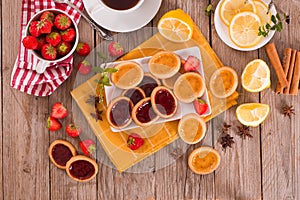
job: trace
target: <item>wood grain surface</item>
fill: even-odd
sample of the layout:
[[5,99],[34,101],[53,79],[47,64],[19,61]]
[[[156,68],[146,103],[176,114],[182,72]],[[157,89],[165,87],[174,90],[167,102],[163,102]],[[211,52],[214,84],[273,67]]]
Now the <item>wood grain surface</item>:
[[[72,143],[79,149],[79,139],[70,139],[65,133],[64,128],[52,134],[45,128],[47,118],[51,111],[51,105],[58,101],[62,102],[69,108],[70,114],[61,122],[65,126],[76,119],[85,120],[78,109],[74,108],[70,94],[78,78],[85,78],[76,76],[77,70],[73,71],[71,77],[49,97],[42,98],[30,96],[11,88],[9,84],[11,72],[18,52],[19,40],[19,31],[21,12],[21,1],[2,0],[0,12],[2,17],[0,30],[1,44],[0,49],[1,75],[0,100],[1,104],[0,117],[0,161],[0,199],[51,200],[83,199],[90,200],[155,200],[165,200],[242,199],[252,200],[261,199],[300,199],[300,106],[300,100],[299,96],[275,95],[274,91],[277,79],[265,52],[264,48],[255,51],[247,52],[236,51],[225,45],[216,33],[212,17],[205,16],[204,10],[211,1],[215,7],[219,1],[199,0],[164,0],[160,9],[156,16],[147,26],[156,26],[161,16],[166,12],[172,9],[181,8],[192,17],[221,60],[223,64],[235,68],[239,76],[248,62],[256,58],[261,58],[269,64],[272,76],[272,87],[260,93],[248,93],[240,85],[237,91],[241,94],[237,103],[259,102],[269,104],[271,111],[266,121],[259,128],[251,128],[252,138],[241,139],[237,134],[237,127],[239,123],[235,116],[235,106],[210,122],[208,132],[204,144],[215,146],[221,155],[221,164],[214,174],[203,176],[194,174],[187,166],[187,160],[189,153],[201,144],[191,145],[183,156],[176,160],[173,164],[149,173],[121,173],[99,162],[99,172],[96,178],[87,183],[79,183],[70,179],[64,171],[58,169],[50,162],[47,153],[50,143],[56,139],[66,139]],[[300,1],[294,0],[275,1],[279,11],[289,13],[291,18],[291,24],[280,33],[276,33],[272,40],[276,45],[281,58],[285,47],[290,47],[300,50],[300,22],[299,17]],[[231,124],[230,134],[234,137],[235,144],[224,152],[217,142],[219,130],[224,122]],[[80,39],[95,47],[102,41],[84,20],[79,23]],[[282,116],[280,109],[285,104],[294,106],[296,115],[290,118]],[[136,33],[136,44],[140,43],[151,35],[148,31]],[[94,138],[88,126],[84,128],[87,137]],[[74,66],[84,58],[76,56]],[[165,158],[157,156],[155,162],[159,162]],[[126,34],[116,36],[126,38]],[[98,157],[102,156],[98,148]]]

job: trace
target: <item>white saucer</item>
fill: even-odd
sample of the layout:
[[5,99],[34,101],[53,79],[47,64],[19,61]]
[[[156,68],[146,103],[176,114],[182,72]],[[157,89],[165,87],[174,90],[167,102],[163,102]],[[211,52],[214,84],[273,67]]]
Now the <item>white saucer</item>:
[[[275,33],[275,31],[270,31],[269,35],[268,36],[263,38],[258,44],[252,47],[247,48],[243,48],[239,47],[232,42],[229,35],[229,31],[228,28],[222,21],[219,14],[220,6],[222,1],[219,1],[214,14],[214,22],[216,31],[218,35],[225,44],[234,49],[242,51],[250,51],[258,49],[262,47],[268,43],[274,35]],[[276,13],[276,10],[274,6],[272,6],[271,11],[272,15]],[[270,0],[263,1],[267,3],[270,2],[268,1]]]
[[98,0],[83,0],[84,5],[87,12],[94,21],[101,26],[109,30],[117,32],[129,32],[134,31],[144,26],[150,22],[154,17],[158,11],[163,0],[145,0],[141,6],[135,10],[131,12],[125,13],[120,13],[105,9],[93,11],[98,5]]

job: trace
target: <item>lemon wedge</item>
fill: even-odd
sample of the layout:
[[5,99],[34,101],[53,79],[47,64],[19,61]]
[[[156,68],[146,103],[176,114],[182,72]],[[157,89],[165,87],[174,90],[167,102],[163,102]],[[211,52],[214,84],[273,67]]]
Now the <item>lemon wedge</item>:
[[193,20],[185,13],[181,10],[177,9],[178,10],[173,10],[168,12],[164,15],[162,17],[158,23],[158,29],[160,34],[167,39],[173,42],[174,42],[178,43],[187,41],[191,39],[193,31]]
[[257,103],[246,103],[248,104],[243,104],[239,106],[238,107],[236,110],[236,114],[237,118],[242,125],[256,127],[260,125],[267,117],[270,110],[270,109],[269,105],[265,104]]
[[255,59],[247,64],[246,68],[244,69],[241,77],[242,81],[242,85],[244,89],[250,92],[259,92],[265,89],[270,87],[271,83],[270,78],[270,70],[268,66],[263,60],[259,59]]

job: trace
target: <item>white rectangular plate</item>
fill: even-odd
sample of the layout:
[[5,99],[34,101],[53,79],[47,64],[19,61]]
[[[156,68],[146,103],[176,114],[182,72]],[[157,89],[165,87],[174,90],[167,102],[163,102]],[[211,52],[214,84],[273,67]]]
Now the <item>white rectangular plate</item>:
[[[189,113],[196,113],[195,109],[194,108],[193,103],[185,103],[178,101],[178,108],[176,114],[171,118],[165,119],[161,118],[154,123],[155,124],[181,119],[182,117],[183,116]],[[200,49],[197,47],[193,47],[184,49],[178,50],[173,52],[178,55],[183,59],[187,59],[189,55],[190,56],[194,56],[197,57],[200,61],[200,67],[198,71],[204,79],[205,81],[205,79],[201,57]],[[111,82],[112,86],[108,87],[106,85],[105,90],[106,99],[107,105],[113,99],[120,96],[124,90],[118,88]],[[150,57],[146,57],[138,59],[129,60],[127,61],[132,61],[137,63],[140,64],[144,71],[145,72],[149,72],[148,67],[148,62],[151,57],[150,55]],[[208,105],[208,110],[200,117],[204,117],[207,116],[211,114],[211,107],[207,91],[207,89],[202,97],[202,98]],[[138,127],[133,121],[130,125],[122,129],[116,129],[112,127],[111,128],[112,131],[115,132],[123,131],[131,129]],[[121,62],[113,62],[111,63],[106,63],[106,67],[110,67],[111,69],[112,67]]]

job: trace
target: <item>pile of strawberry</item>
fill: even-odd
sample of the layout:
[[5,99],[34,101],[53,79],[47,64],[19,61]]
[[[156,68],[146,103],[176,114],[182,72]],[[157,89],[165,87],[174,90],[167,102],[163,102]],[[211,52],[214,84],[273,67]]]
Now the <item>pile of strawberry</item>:
[[28,29],[29,35],[24,38],[22,42],[25,48],[29,49],[34,50],[40,54],[43,58],[49,60],[53,60],[58,59],[68,54],[71,50],[74,44],[76,36],[76,32],[74,28],[74,24],[73,24],[71,19],[66,15],[62,13],[56,15],[50,11],[46,11],[41,14],[39,20],[31,22]]

